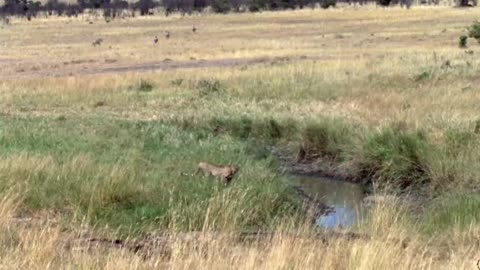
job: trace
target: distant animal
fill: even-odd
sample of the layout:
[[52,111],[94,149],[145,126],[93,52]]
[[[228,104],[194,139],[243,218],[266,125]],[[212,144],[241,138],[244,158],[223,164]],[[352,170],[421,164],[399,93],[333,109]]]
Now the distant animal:
[[103,40],[102,38],[99,38],[95,40],[92,44],[94,46],[100,46],[102,44]]
[[200,162],[197,167],[197,169],[194,174],[199,174],[197,173],[204,171],[202,172],[206,175],[210,175],[216,177],[217,177],[225,184],[229,184],[235,175],[239,170],[239,167],[234,165],[230,165],[222,166],[214,165],[207,162]]
[[196,33],[197,29],[195,26],[195,24],[192,28],[192,32],[195,33]]
[[165,33],[165,38],[169,39],[171,34],[169,33],[171,32],[167,31]]
[[157,36],[155,36],[154,39],[154,44],[157,44],[159,40]]

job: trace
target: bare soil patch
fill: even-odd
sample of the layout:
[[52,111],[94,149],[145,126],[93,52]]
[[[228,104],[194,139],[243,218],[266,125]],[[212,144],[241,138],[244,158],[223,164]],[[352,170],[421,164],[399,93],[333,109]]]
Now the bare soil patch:
[[[206,60],[198,59],[187,61],[177,61],[170,59],[165,59],[159,62],[153,62],[133,64],[122,64],[111,60],[105,61],[79,60],[68,62],[64,62],[62,69],[54,68],[50,68],[49,66],[53,67],[58,66],[53,63],[48,64],[42,69],[23,68],[15,74],[0,74],[0,78],[5,79],[45,77],[55,77],[76,76],[87,75],[112,74],[134,72],[149,72],[182,69],[215,68],[222,67],[245,66],[261,64],[267,64],[274,65],[296,61],[317,60],[325,59],[325,58],[302,56],[297,57],[275,57],[271,58],[267,57],[249,58],[230,58],[211,60]],[[15,64],[16,62],[10,59],[0,59],[0,63],[10,63]],[[21,63],[25,65],[29,63]]]

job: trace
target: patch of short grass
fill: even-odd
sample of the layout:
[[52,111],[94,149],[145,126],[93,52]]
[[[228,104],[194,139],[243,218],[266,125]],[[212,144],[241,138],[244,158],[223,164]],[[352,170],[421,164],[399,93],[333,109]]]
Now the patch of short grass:
[[428,180],[428,172],[429,168],[426,159],[426,155],[431,149],[425,135],[420,131],[409,131],[396,128],[387,127],[379,132],[372,133],[364,144],[361,155],[358,159],[360,171],[360,175],[373,180],[381,186],[387,184],[402,188],[421,183]]

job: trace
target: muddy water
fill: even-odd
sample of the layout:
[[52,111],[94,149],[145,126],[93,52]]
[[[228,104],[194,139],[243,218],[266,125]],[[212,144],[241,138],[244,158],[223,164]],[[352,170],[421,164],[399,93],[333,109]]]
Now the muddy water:
[[362,206],[362,201],[365,196],[362,185],[319,177],[315,177],[295,176],[295,180],[306,193],[311,196],[316,198],[327,205],[334,208],[334,211],[326,215],[319,217],[316,222],[320,227],[329,228],[335,228],[340,227],[347,228],[356,224],[366,214],[366,208]]

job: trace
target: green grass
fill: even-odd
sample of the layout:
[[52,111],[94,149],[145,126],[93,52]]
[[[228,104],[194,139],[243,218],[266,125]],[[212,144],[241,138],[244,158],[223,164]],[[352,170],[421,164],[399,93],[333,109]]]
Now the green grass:
[[426,216],[422,219],[422,229],[426,232],[431,234],[434,233],[442,233],[449,229],[458,229],[462,230],[466,229],[473,224],[478,224],[480,221],[480,196],[469,192],[456,192],[456,193],[445,195],[435,200],[426,212]]
[[[1,121],[0,144],[0,193],[9,192],[12,187],[22,194],[22,210],[27,211],[48,209],[69,217],[87,218],[91,224],[106,225],[140,232],[153,229],[172,228],[182,230],[197,230],[205,226],[220,229],[266,228],[281,220],[301,213],[299,201],[294,195],[285,179],[276,173],[269,155],[261,159],[252,159],[249,144],[228,136],[214,136],[203,131],[188,131],[157,122],[108,121],[104,119],[67,119],[63,121],[47,118],[17,119],[8,118]],[[226,187],[210,178],[186,175],[193,172],[197,163],[204,160],[220,164],[238,164],[241,169],[231,185]]]
[[428,180],[428,171],[429,169],[425,154],[432,150],[429,146],[425,136],[421,131],[413,132],[406,131],[396,128],[386,128],[378,132],[370,135],[363,147],[361,156],[357,158],[361,176],[374,179],[380,185],[390,184],[400,188],[404,188],[421,183]]
[[319,119],[319,120],[307,122],[301,133],[301,142],[303,147],[307,154],[316,155],[330,159],[340,161],[345,160],[345,157],[349,151],[353,146],[354,133],[352,125],[345,124],[341,119]]
[[[411,188],[428,186],[437,191],[433,196],[441,199],[454,187],[475,187],[477,173],[470,165],[478,159],[477,134],[469,130],[447,129],[440,144],[431,143],[433,139],[420,130],[412,131],[400,123],[378,130],[365,129],[338,118],[327,118],[297,122],[293,120],[242,116],[236,117],[216,117],[202,121],[140,121],[114,120],[100,116],[86,118],[72,117],[2,118],[0,125],[0,194],[6,194],[13,189],[22,195],[21,211],[30,212],[47,209],[58,213],[67,220],[74,218],[79,222],[85,219],[91,224],[138,232],[163,229],[198,230],[206,226],[217,229],[233,229],[270,228],[287,219],[305,217],[298,198],[286,178],[278,174],[275,160],[268,146],[283,147],[301,144],[311,156],[332,161],[337,166],[345,168],[354,178],[379,184],[380,187]],[[231,185],[225,186],[210,178],[191,174],[199,161],[239,165],[241,169]],[[425,224],[436,225],[435,219],[456,219],[456,212],[447,211],[443,213],[435,209]],[[465,217],[474,216],[478,212],[475,207],[467,207]],[[439,227],[454,226],[454,222],[441,221]],[[463,207],[462,201],[454,206]]]

